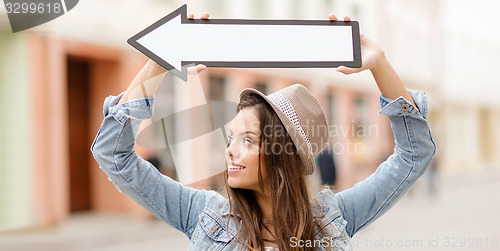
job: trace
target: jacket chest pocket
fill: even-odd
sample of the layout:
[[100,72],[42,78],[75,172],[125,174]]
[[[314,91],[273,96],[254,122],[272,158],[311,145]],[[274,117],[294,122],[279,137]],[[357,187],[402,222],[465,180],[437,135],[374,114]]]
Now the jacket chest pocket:
[[325,235],[330,236],[336,237],[340,237],[345,230],[346,225],[347,223],[343,218],[339,216],[334,219],[329,223],[325,226],[324,231],[325,231]]
[[318,238],[321,242],[321,247],[317,250],[352,250],[351,240],[347,233],[345,229],[347,223],[341,216],[337,216],[323,227],[323,233],[318,233]]
[[218,221],[208,214],[203,213],[200,215],[199,228],[195,232],[191,240],[194,245],[193,250],[232,250],[231,246],[233,237],[228,232],[225,228],[224,223]]

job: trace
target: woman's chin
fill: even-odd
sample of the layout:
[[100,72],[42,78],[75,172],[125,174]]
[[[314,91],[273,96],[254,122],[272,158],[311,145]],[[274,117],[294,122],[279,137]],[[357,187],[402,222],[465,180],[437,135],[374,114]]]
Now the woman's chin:
[[232,188],[244,189],[248,189],[247,184],[244,184],[244,182],[240,182],[242,181],[234,178],[229,178],[228,181],[228,186]]
[[241,184],[238,182],[231,179],[229,179],[228,182],[229,187],[234,188],[241,188]]

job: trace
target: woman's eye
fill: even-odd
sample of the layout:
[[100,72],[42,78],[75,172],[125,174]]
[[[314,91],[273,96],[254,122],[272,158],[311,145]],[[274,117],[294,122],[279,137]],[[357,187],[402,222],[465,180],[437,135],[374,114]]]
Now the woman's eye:
[[233,136],[229,135],[228,138],[228,144],[231,144],[233,142],[234,138]]
[[245,138],[244,141],[245,144],[251,144],[252,142],[253,141],[247,138]]

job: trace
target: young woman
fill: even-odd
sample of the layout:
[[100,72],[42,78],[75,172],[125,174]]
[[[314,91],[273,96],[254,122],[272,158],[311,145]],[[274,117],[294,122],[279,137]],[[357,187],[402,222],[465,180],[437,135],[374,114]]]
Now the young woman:
[[[435,146],[426,121],[427,109],[425,92],[406,89],[379,47],[365,36],[361,36],[363,66],[359,69],[340,67],[336,71],[348,74],[370,69],[380,91],[381,113],[389,116],[396,143],[395,151],[371,176],[349,189],[336,194],[328,189],[323,190],[314,199],[309,197],[304,176],[314,173],[315,168],[314,157],[323,149],[328,141],[328,127],[324,113],[317,101],[303,85],[293,85],[267,96],[254,89],[246,89],[241,92],[237,115],[231,124],[226,152],[227,170],[225,176],[228,199],[213,191],[198,190],[184,186],[161,174],[149,163],[137,155],[133,150],[136,132],[142,120],[152,117],[153,94],[157,86],[145,85],[144,81],[166,71],[150,60],[137,76],[125,93],[107,98],[104,105],[104,120],[92,147],[92,151],[101,168],[119,189],[156,216],[186,234],[191,241],[189,250],[351,250],[350,238],[358,231],[385,213],[412,185],[426,170],[435,151]],[[206,67],[198,65],[190,71],[201,71]],[[338,20],[334,15],[330,15],[330,20]],[[202,18],[209,18],[206,13]]]

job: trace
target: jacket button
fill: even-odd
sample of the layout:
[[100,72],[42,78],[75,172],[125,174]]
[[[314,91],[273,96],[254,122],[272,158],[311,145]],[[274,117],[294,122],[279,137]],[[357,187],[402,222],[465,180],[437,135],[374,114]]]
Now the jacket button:
[[409,105],[407,104],[403,104],[401,107],[402,110],[405,111],[409,110]]

